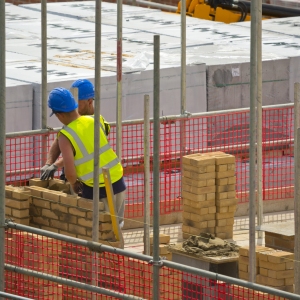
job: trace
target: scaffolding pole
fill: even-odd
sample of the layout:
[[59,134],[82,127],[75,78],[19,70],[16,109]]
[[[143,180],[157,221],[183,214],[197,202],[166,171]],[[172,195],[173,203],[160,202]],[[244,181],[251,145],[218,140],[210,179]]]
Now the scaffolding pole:
[[[5,242],[5,229],[4,231],[5,223],[5,174],[6,162],[5,158],[6,144],[6,136],[5,132],[6,120],[6,73],[5,49],[6,51],[5,42],[6,37],[5,34],[5,0],[1,0],[0,3],[0,48],[0,112],[0,291],[4,292],[5,286],[4,270]],[[1,300],[5,298],[0,297]]]
[[159,288],[160,290],[159,273],[160,264],[159,257],[159,235],[160,213],[160,184],[159,175],[160,157],[159,153],[160,145],[160,124],[159,120],[160,104],[160,42],[160,35],[154,35],[154,72],[153,77],[154,85],[154,89],[153,93],[154,97],[153,113],[154,121],[154,132],[153,155],[153,295],[152,299],[155,299],[159,300]]
[[299,201],[300,197],[300,114],[299,116],[300,110],[300,83],[295,83],[294,88],[294,163],[295,167],[294,184],[295,185],[294,192],[294,211],[295,233],[295,243],[294,247],[295,261],[294,265],[295,287],[295,294],[300,295],[300,239],[298,230],[300,225],[300,205]]
[[257,12],[258,0],[253,0],[251,7],[251,38],[250,61],[250,133],[250,155],[249,194],[249,281],[253,283],[256,278],[256,255],[255,250],[256,246],[255,235],[255,226],[256,204],[256,115],[257,93],[257,42],[258,14]]

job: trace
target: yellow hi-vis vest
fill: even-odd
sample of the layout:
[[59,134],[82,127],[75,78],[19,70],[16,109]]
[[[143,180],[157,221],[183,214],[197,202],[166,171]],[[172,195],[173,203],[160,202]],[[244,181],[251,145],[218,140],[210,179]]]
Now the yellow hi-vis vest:
[[[94,152],[94,118],[90,116],[82,116],[65,126],[64,126],[60,133],[64,134],[70,141],[75,151],[75,156],[74,156],[76,172],[78,179],[87,185],[93,187]],[[100,131],[99,174],[99,186],[104,187],[104,181],[102,171],[102,167],[109,167],[111,179],[112,184],[122,178],[123,174],[123,168],[116,154],[108,142],[102,122],[100,122]]]

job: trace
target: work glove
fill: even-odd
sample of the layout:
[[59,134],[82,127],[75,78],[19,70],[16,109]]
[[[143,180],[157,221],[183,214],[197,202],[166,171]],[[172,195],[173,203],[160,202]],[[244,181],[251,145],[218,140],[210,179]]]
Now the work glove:
[[54,175],[54,174],[58,169],[59,168],[55,165],[53,164],[51,165],[47,164],[41,168],[41,175],[40,179],[43,180],[49,180],[50,178],[53,179]]

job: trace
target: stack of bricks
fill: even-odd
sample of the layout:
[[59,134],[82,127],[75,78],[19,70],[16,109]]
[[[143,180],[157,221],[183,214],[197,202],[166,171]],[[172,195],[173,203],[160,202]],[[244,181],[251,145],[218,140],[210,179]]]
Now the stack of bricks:
[[213,152],[204,154],[192,154],[183,157],[182,197],[183,199],[183,238],[186,239],[193,235],[198,235],[202,233],[209,233],[214,234],[218,237],[224,239],[231,239],[233,235],[234,214],[236,210],[237,202],[235,190],[235,157],[231,155],[220,152]]
[[221,152],[220,153],[216,152],[218,153],[212,154],[215,157],[216,171],[216,222],[215,233],[217,237],[224,239],[233,239],[233,234],[234,216],[237,206],[237,201],[235,187],[236,182],[235,171],[235,157],[232,155],[225,154]]
[[[272,249],[268,247],[258,246],[256,248],[256,283],[267,286],[293,293],[294,291],[294,254],[289,252],[278,250]],[[241,247],[239,250],[239,278],[245,280],[249,280],[249,247]]]
[[[59,259],[61,251],[61,244],[50,238],[28,233],[20,232],[12,233],[10,238],[6,239],[6,263],[29,269],[34,271],[46,273],[47,275],[59,276]],[[62,286],[56,283],[49,281],[26,275],[19,275],[15,281],[12,276],[6,276],[6,287],[13,292],[18,291],[18,295],[34,299],[41,298],[47,300],[62,300]],[[41,247],[42,244],[47,245],[47,247]]]
[[[170,236],[171,235],[159,234],[159,256],[164,259],[168,260],[172,260],[172,254],[169,250]],[[153,256],[153,235],[150,235],[150,255]]]
[[215,197],[216,186],[215,185],[215,158],[200,154],[192,154],[183,157],[182,164],[183,171],[182,184],[183,212],[183,221],[182,230],[184,239],[188,239],[192,235],[198,235],[201,233],[215,233],[215,227],[216,223],[215,218],[216,214]]

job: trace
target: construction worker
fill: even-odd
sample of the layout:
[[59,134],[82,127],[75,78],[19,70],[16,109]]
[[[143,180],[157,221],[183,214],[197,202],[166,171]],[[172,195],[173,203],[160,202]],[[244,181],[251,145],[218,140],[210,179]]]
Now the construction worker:
[[[67,179],[76,193],[80,193],[83,198],[93,199],[93,193],[94,145],[94,118],[91,116],[80,116],[77,110],[78,105],[70,91],[64,88],[55,88],[50,93],[48,99],[48,107],[52,109],[51,115],[55,114],[59,121],[65,125],[58,134],[58,142],[63,158],[65,173]],[[114,199],[121,229],[124,223],[123,219],[124,215],[125,193],[126,187],[123,175],[123,168],[115,152],[110,146],[103,126],[100,121],[100,154],[99,159],[100,163],[99,168],[100,173],[99,180],[99,189],[100,201],[104,202],[106,211],[109,211],[106,193],[102,171],[102,167],[108,167],[109,169],[114,195]],[[120,193],[119,197],[115,196]]]
[[[78,88],[78,111],[80,115],[94,115],[94,107],[93,103],[95,95],[94,88],[93,84],[89,80],[85,79],[79,79],[72,83],[71,88]],[[61,152],[58,145],[58,141],[59,140],[55,139],[50,148],[47,159],[46,163],[41,169],[41,180],[47,180],[54,177],[54,174],[58,169],[63,168],[63,159],[58,159]],[[108,135],[110,131],[110,126],[104,118],[100,115],[100,120],[105,129],[106,135]],[[60,175],[60,179],[65,180],[64,170]]]

